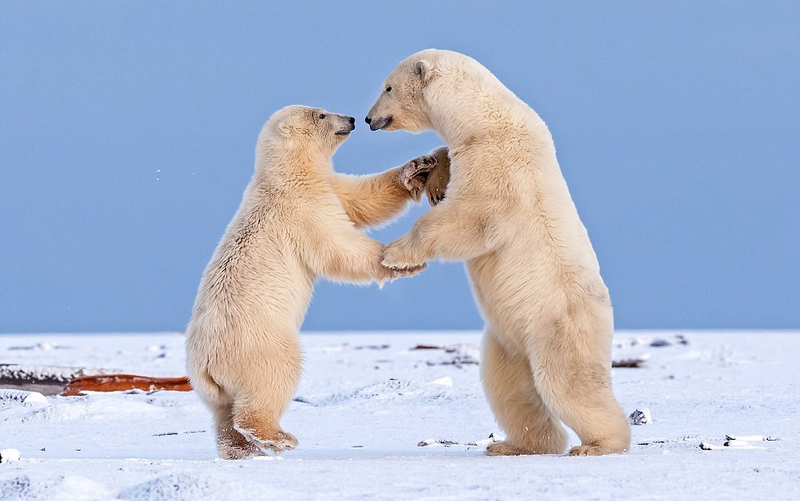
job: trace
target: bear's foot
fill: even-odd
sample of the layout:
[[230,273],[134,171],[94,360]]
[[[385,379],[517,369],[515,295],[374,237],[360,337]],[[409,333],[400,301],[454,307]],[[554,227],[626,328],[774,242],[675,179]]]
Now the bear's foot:
[[249,443],[243,447],[239,446],[224,444],[220,444],[219,446],[220,458],[227,460],[236,460],[254,458],[252,457],[266,456],[266,453]]
[[293,435],[281,430],[277,430],[267,433],[261,433],[257,436],[252,430],[236,427],[237,431],[243,435],[249,442],[259,449],[278,453],[288,450],[292,450],[297,446],[298,442],[297,438]]
[[232,427],[223,426],[218,429],[217,442],[220,458],[228,460],[232,460],[245,459],[258,456],[264,456],[265,454],[261,449],[257,447],[244,436]]
[[518,447],[517,447],[506,441],[500,441],[489,444],[484,452],[488,456],[509,456],[528,455],[533,453]]
[[626,448],[615,447],[605,444],[590,444],[586,445],[582,445],[574,447],[568,452],[568,456],[597,456],[611,454],[622,453],[626,452]]

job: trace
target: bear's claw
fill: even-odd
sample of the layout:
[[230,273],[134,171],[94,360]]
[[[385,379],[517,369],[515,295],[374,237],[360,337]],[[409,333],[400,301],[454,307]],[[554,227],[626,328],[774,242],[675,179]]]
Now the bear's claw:
[[424,268],[426,264],[424,259],[416,260],[410,253],[406,251],[401,244],[390,244],[385,247],[381,265],[387,268],[395,270],[413,270],[419,268]]
[[402,185],[411,192],[418,195],[424,189],[428,174],[437,164],[437,160],[435,156],[431,155],[425,155],[409,161],[401,167],[399,174],[399,179]]

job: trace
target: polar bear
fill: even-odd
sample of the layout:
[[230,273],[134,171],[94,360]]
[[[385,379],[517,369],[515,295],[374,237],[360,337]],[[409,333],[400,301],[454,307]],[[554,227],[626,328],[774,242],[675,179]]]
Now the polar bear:
[[380,224],[401,212],[409,200],[418,198],[424,185],[407,174],[401,184],[400,172],[414,167],[416,161],[377,175],[357,177],[334,173],[330,158],[354,128],[354,118],[302,106],[289,106],[275,113],[261,129],[256,149],[255,172],[240,205],[204,273],[186,334],[187,364],[192,385],[214,415],[220,456],[231,459],[262,455],[264,450],[280,451],[296,447],[297,438],[281,429],[279,422],[295,391],[301,374],[301,353],[298,335],[317,277],[350,282],[385,281],[419,272],[423,265],[404,270],[392,270],[381,266],[383,246],[356,228]]
[[630,446],[630,429],[624,412],[612,393],[610,372],[613,325],[612,306],[587,232],[580,220],[559,167],[551,135],[543,120],[477,61],[458,53],[431,49],[414,54],[399,64],[384,82],[383,91],[365,119],[372,130],[435,130],[449,146],[450,180],[444,200],[420,217],[408,233],[385,247],[383,265],[400,269],[419,266],[434,257],[465,261],[473,290],[487,323],[482,350],[482,380],[489,403],[508,439],[489,445],[488,455],[562,453],[568,445],[562,422],[577,432],[582,444],[569,450],[569,455],[597,455],[625,452]]

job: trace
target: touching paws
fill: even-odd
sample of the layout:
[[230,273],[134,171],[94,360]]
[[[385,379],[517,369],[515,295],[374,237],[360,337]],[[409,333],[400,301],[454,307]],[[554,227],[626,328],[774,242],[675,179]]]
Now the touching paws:
[[423,269],[426,265],[426,259],[421,256],[416,256],[405,243],[403,238],[389,244],[384,248],[382,266],[395,270],[412,270],[418,268]]
[[410,277],[418,274],[426,268],[426,264],[419,266],[403,268],[389,268],[379,264],[376,281],[381,289],[386,282],[391,282],[399,278]]
[[425,185],[425,190],[427,194],[429,203],[431,207],[438,205],[445,197],[445,193],[450,179],[450,168],[449,151],[447,147],[441,147],[431,153],[436,159],[436,166],[428,173]]
[[432,207],[441,202],[445,197],[446,189],[450,179],[450,170],[449,149],[445,146],[436,149],[429,154],[411,160],[401,167],[398,176],[400,184],[408,190],[412,198],[416,201],[420,200],[422,192],[426,192],[429,202]]
[[435,156],[431,154],[418,157],[409,161],[401,167],[398,173],[398,180],[400,184],[408,190],[411,196],[415,201],[419,201],[422,193],[425,189],[428,175],[437,164],[437,160]]
[[398,278],[409,277],[416,275],[423,271],[427,266],[426,264],[421,264],[423,265],[418,266],[403,268],[393,268],[383,267],[387,270],[390,281]]
[[383,264],[385,256],[386,247],[384,247],[382,255],[379,258],[379,262],[377,266],[376,280],[381,289],[387,281],[391,282],[399,278],[410,277],[418,274],[426,268],[427,264],[423,262],[419,265],[407,266],[388,267]]

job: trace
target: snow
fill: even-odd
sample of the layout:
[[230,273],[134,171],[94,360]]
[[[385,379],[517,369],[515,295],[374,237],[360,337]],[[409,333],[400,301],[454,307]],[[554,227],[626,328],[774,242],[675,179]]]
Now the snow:
[[48,401],[41,393],[30,391],[24,391],[9,389],[4,389],[0,388],[0,403],[10,401],[15,401],[27,406],[44,406],[49,405]]
[[[192,392],[160,392],[94,393],[81,397],[32,397],[11,393],[0,396],[0,449],[18,450],[21,459],[0,465],[0,500],[129,500],[166,501],[208,499],[288,500],[413,499],[469,500],[488,499],[800,499],[800,370],[797,332],[652,332],[620,332],[615,339],[614,360],[644,360],[639,368],[613,368],[614,389],[627,413],[647,409],[648,425],[632,427],[633,449],[626,455],[599,457],[532,456],[524,457],[485,457],[482,451],[492,433],[501,436],[482,393],[479,378],[479,333],[303,333],[306,370],[296,398],[283,420],[283,428],[299,437],[299,448],[271,460],[217,461],[210,415]],[[30,366],[112,368],[128,373],[158,376],[184,375],[183,336],[172,333],[155,334],[65,335],[0,335],[0,363]]]

